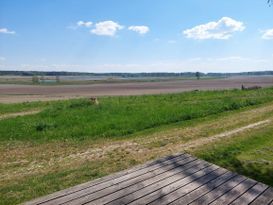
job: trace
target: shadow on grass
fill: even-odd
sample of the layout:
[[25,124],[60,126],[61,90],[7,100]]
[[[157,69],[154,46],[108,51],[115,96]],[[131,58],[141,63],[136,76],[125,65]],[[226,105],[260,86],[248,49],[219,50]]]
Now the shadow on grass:
[[226,153],[220,156],[215,156],[203,157],[203,159],[219,165],[224,167],[239,174],[244,175],[260,182],[262,182],[273,187],[273,170],[271,167],[267,167],[267,166],[266,162],[259,162],[251,161],[247,162],[241,161],[236,157],[235,153]]

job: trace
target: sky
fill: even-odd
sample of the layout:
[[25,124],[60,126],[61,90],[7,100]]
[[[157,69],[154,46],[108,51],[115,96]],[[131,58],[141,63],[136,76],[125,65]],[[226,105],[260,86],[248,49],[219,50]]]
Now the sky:
[[273,5],[269,6],[266,0],[166,0],[43,0],[0,0],[0,70],[70,71],[103,73],[108,72],[233,72],[273,70]]

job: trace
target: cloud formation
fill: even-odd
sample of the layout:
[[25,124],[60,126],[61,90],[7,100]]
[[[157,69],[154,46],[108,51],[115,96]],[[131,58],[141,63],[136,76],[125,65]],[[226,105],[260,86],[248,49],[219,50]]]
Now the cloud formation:
[[92,26],[94,24],[90,21],[85,22],[83,21],[78,21],[77,24],[78,27],[87,27],[88,28]]
[[118,30],[124,29],[122,28],[124,27],[116,22],[112,21],[102,21],[104,22],[100,22],[95,24],[95,28],[90,31],[92,33],[97,35],[108,36],[114,36]]
[[187,30],[183,31],[183,33],[187,38],[200,39],[216,39],[225,40],[230,38],[234,32],[243,31],[245,28],[243,22],[237,21],[229,17],[222,17],[221,19],[215,22],[207,22],[209,23],[199,25]]
[[268,40],[273,39],[273,28],[271,29],[269,29],[263,32],[262,38]]
[[0,28],[0,33],[7,34],[15,34],[16,32],[15,31],[11,31],[6,28]]
[[136,32],[143,35],[144,34],[145,34],[150,31],[150,30],[148,26],[131,26],[127,29],[135,32]]

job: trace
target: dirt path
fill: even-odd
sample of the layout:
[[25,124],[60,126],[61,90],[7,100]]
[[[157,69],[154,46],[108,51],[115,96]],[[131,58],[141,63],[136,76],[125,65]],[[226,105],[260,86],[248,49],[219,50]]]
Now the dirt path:
[[232,130],[221,133],[213,136],[201,139],[194,140],[179,146],[180,147],[186,151],[189,150],[196,148],[200,146],[214,142],[214,141],[222,139],[222,138],[231,137],[234,135],[247,130],[258,128],[265,126],[271,122],[273,121],[270,119],[266,119],[268,120],[265,120],[250,124],[246,126],[242,127]]
[[[104,145],[103,147],[99,148],[88,149],[83,152],[78,153],[69,155],[65,157],[59,158],[56,160],[59,162],[76,159],[79,158],[84,158],[84,159],[92,157],[94,160],[104,157],[102,158],[106,157],[107,153],[111,152],[117,149],[124,149],[125,151],[138,153],[143,152],[148,152],[148,149],[142,147],[140,143],[133,142],[127,141],[128,142],[112,143],[108,145]],[[206,137],[206,138],[189,141],[188,143],[183,144],[179,144],[179,149],[189,150],[215,141],[225,137],[231,137],[234,135],[244,131],[252,129],[259,128],[268,124],[273,120],[269,119],[266,119],[268,120],[265,120],[250,124],[246,126],[238,128],[218,134],[210,137]]]
[[15,113],[3,114],[5,115],[0,115],[0,120],[2,120],[10,118],[14,118],[20,116],[33,115],[38,113],[42,111],[40,110],[31,110],[29,111],[19,112]]

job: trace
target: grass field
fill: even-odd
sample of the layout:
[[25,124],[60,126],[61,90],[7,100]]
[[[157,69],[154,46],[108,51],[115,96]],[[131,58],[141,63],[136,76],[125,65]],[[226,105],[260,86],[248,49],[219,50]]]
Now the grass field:
[[0,204],[15,204],[109,174],[155,158],[178,152],[187,151],[212,162],[272,185],[272,151],[268,148],[272,147],[273,129],[270,123],[248,130],[244,130],[232,135],[227,135],[224,140],[210,141],[198,144],[194,149],[187,147],[187,143],[207,139],[211,136],[264,120],[273,120],[273,87],[264,89],[247,91],[236,90],[187,92],[185,93],[144,96],[110,97],[99,98],[99,105],[94,105],[86,99],[69,100],[65,101],[27,103],[21,104],[1,104],[0,109],[0,116],[25,111],[37,109],[42,110],[38,114],[7,118],[0,120]]
[[237,172],[250,177],[267,184],[273,186],[273,149],[272,151],[273,143],[273,126],[272,124],[267,127],[264,127],[254,132],[247,132],[235,137],[224,142],[219,142],[215,144],[207,146],[197,151],[195,155],[204,159],[233,171]]
[[[46,107],[42,112],[36,115],[2,121],[0,124],[0,140],[4,141],[8,139],[19,140],[61,140],[68,139],[83,140],[89,138],[95,139],[119,137],[121,138],[135,133],[139,131],[172,123],[185,121],[223,112],[239,109],[243,107],[260,104],[273,100],[273,89],[270,88],[257,91],[240,91],[240,90],[226,91],[186,92],[188,93],[149,96],[111,97],[99,99],[100,105],[93,105],[89,100],[85,99],[63,101],[51,104],[41,103],[33,103],[21,105],[14,105],[14,109],[18,112],[18,109],[40,107],[42,105]],[[11,111],[13,105],[8,105],[0,109]]]

